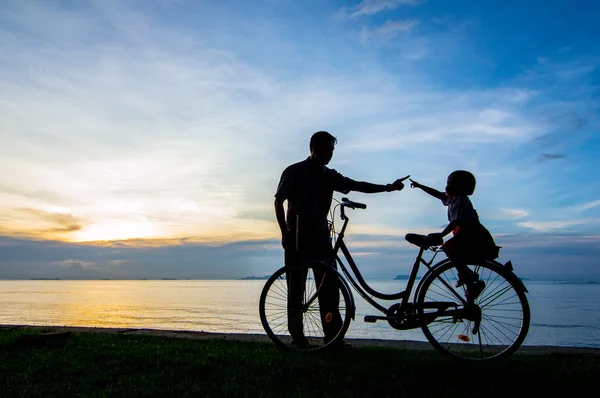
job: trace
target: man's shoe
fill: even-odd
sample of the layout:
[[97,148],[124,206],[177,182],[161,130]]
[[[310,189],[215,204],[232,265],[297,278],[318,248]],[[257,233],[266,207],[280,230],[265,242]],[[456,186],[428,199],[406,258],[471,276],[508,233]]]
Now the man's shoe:
[[337,350],[344,349],[352,349],[353,347],[352,345],[344,341],[339,341],[335,343],[330,345],[329,348]]
[[306,338],[299,338],[301,339],[296,339],[292,340],[291,346],[297,349],[307,349],[312,347],[312,346]]

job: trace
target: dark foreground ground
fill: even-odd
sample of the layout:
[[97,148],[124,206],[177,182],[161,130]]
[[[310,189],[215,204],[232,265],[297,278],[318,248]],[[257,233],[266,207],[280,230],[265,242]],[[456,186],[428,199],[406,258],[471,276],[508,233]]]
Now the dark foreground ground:
[[280,351],[262,335],[239,335],[128,329],[76,328],[4,326],[0,328],[0,396],[12,397],[23,396],[189,396],[210,397],[231,396],[316,397],[339,396],[374,397],[396,396],[419,397],[454,396],[458,397],[521,396],[556,396],[597,392],[600,387],[600,349],[544,347],[525,347],[506,361],[480,364],[462,364],[444,358],[427,344],[402,341],[353,340],[354,349],[323,353],[293,353]]

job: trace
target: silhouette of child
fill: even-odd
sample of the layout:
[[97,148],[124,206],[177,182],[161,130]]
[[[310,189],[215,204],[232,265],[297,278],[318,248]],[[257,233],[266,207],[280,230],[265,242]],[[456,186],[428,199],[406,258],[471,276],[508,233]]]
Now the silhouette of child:
[[[480,223],[478,215],[469,198],[475,190],[476,180],[473,174],[464,170],[453,171],[448,177],[445,192],[441,192],[421,184],[411,179],[411,187],[420,189],[432,196],[441,200],[444,205],[448,207],[448,215],[449,225],[440,233],[433,233],[426,236],[413,234],[409,234],[406,238],[409,242],[420,245],[437,245],[441,244],[444,251],[458,271],[458,280],[456,287],[467,284],[467,297],[473,301],[483,290],[486,284],[479,280],[479,276],[469,268],[467,264],[476,264],[488,259],[497,259],[499,249],[488,230]],[[443,244],[443,237],[451,233],[455,235]]]

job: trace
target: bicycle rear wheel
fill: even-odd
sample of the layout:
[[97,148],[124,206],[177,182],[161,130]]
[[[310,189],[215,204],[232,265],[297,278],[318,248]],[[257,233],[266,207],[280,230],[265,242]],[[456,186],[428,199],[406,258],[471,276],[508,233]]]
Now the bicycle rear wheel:
[[417,299],[417,306],[424,334],[432,345],[445,355],[455,359],[472,360],[490,360],[506,358],[516,351],[523,342],[527,334],[530,322],[530,310],[523,283],[511,272],[498,263],[489,261],[479,265],[469,265],[471,269],[478,273],[481,280],[485,282],[485,288],[475,300],[469,304],[466,299],[466,285],[456,289],[457,272],[452,263],[447,262],[435,268],[425,277]]
[[259,310],[261,322],[267,334],[280,348],[308,351],[318,350],[333,346],[342,341],[351,321],[354,309],[349,290],[337,272],[331,268],[317,263],[289,267],[284,267],[276,271],[267,281],[261,293],[259,304]]

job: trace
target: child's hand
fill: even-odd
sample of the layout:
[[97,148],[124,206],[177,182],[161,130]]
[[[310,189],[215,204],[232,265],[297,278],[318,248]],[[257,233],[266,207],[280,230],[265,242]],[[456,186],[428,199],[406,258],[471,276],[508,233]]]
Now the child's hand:
[[443,244],[444,242],[443,237],[441,233],[429,233],[425,238],[424,243],[428,246],[439,246]]
[[420,184],[417,182],[409,178],[409,179],[411,182],[411,188],[421,188],[421,184]]

